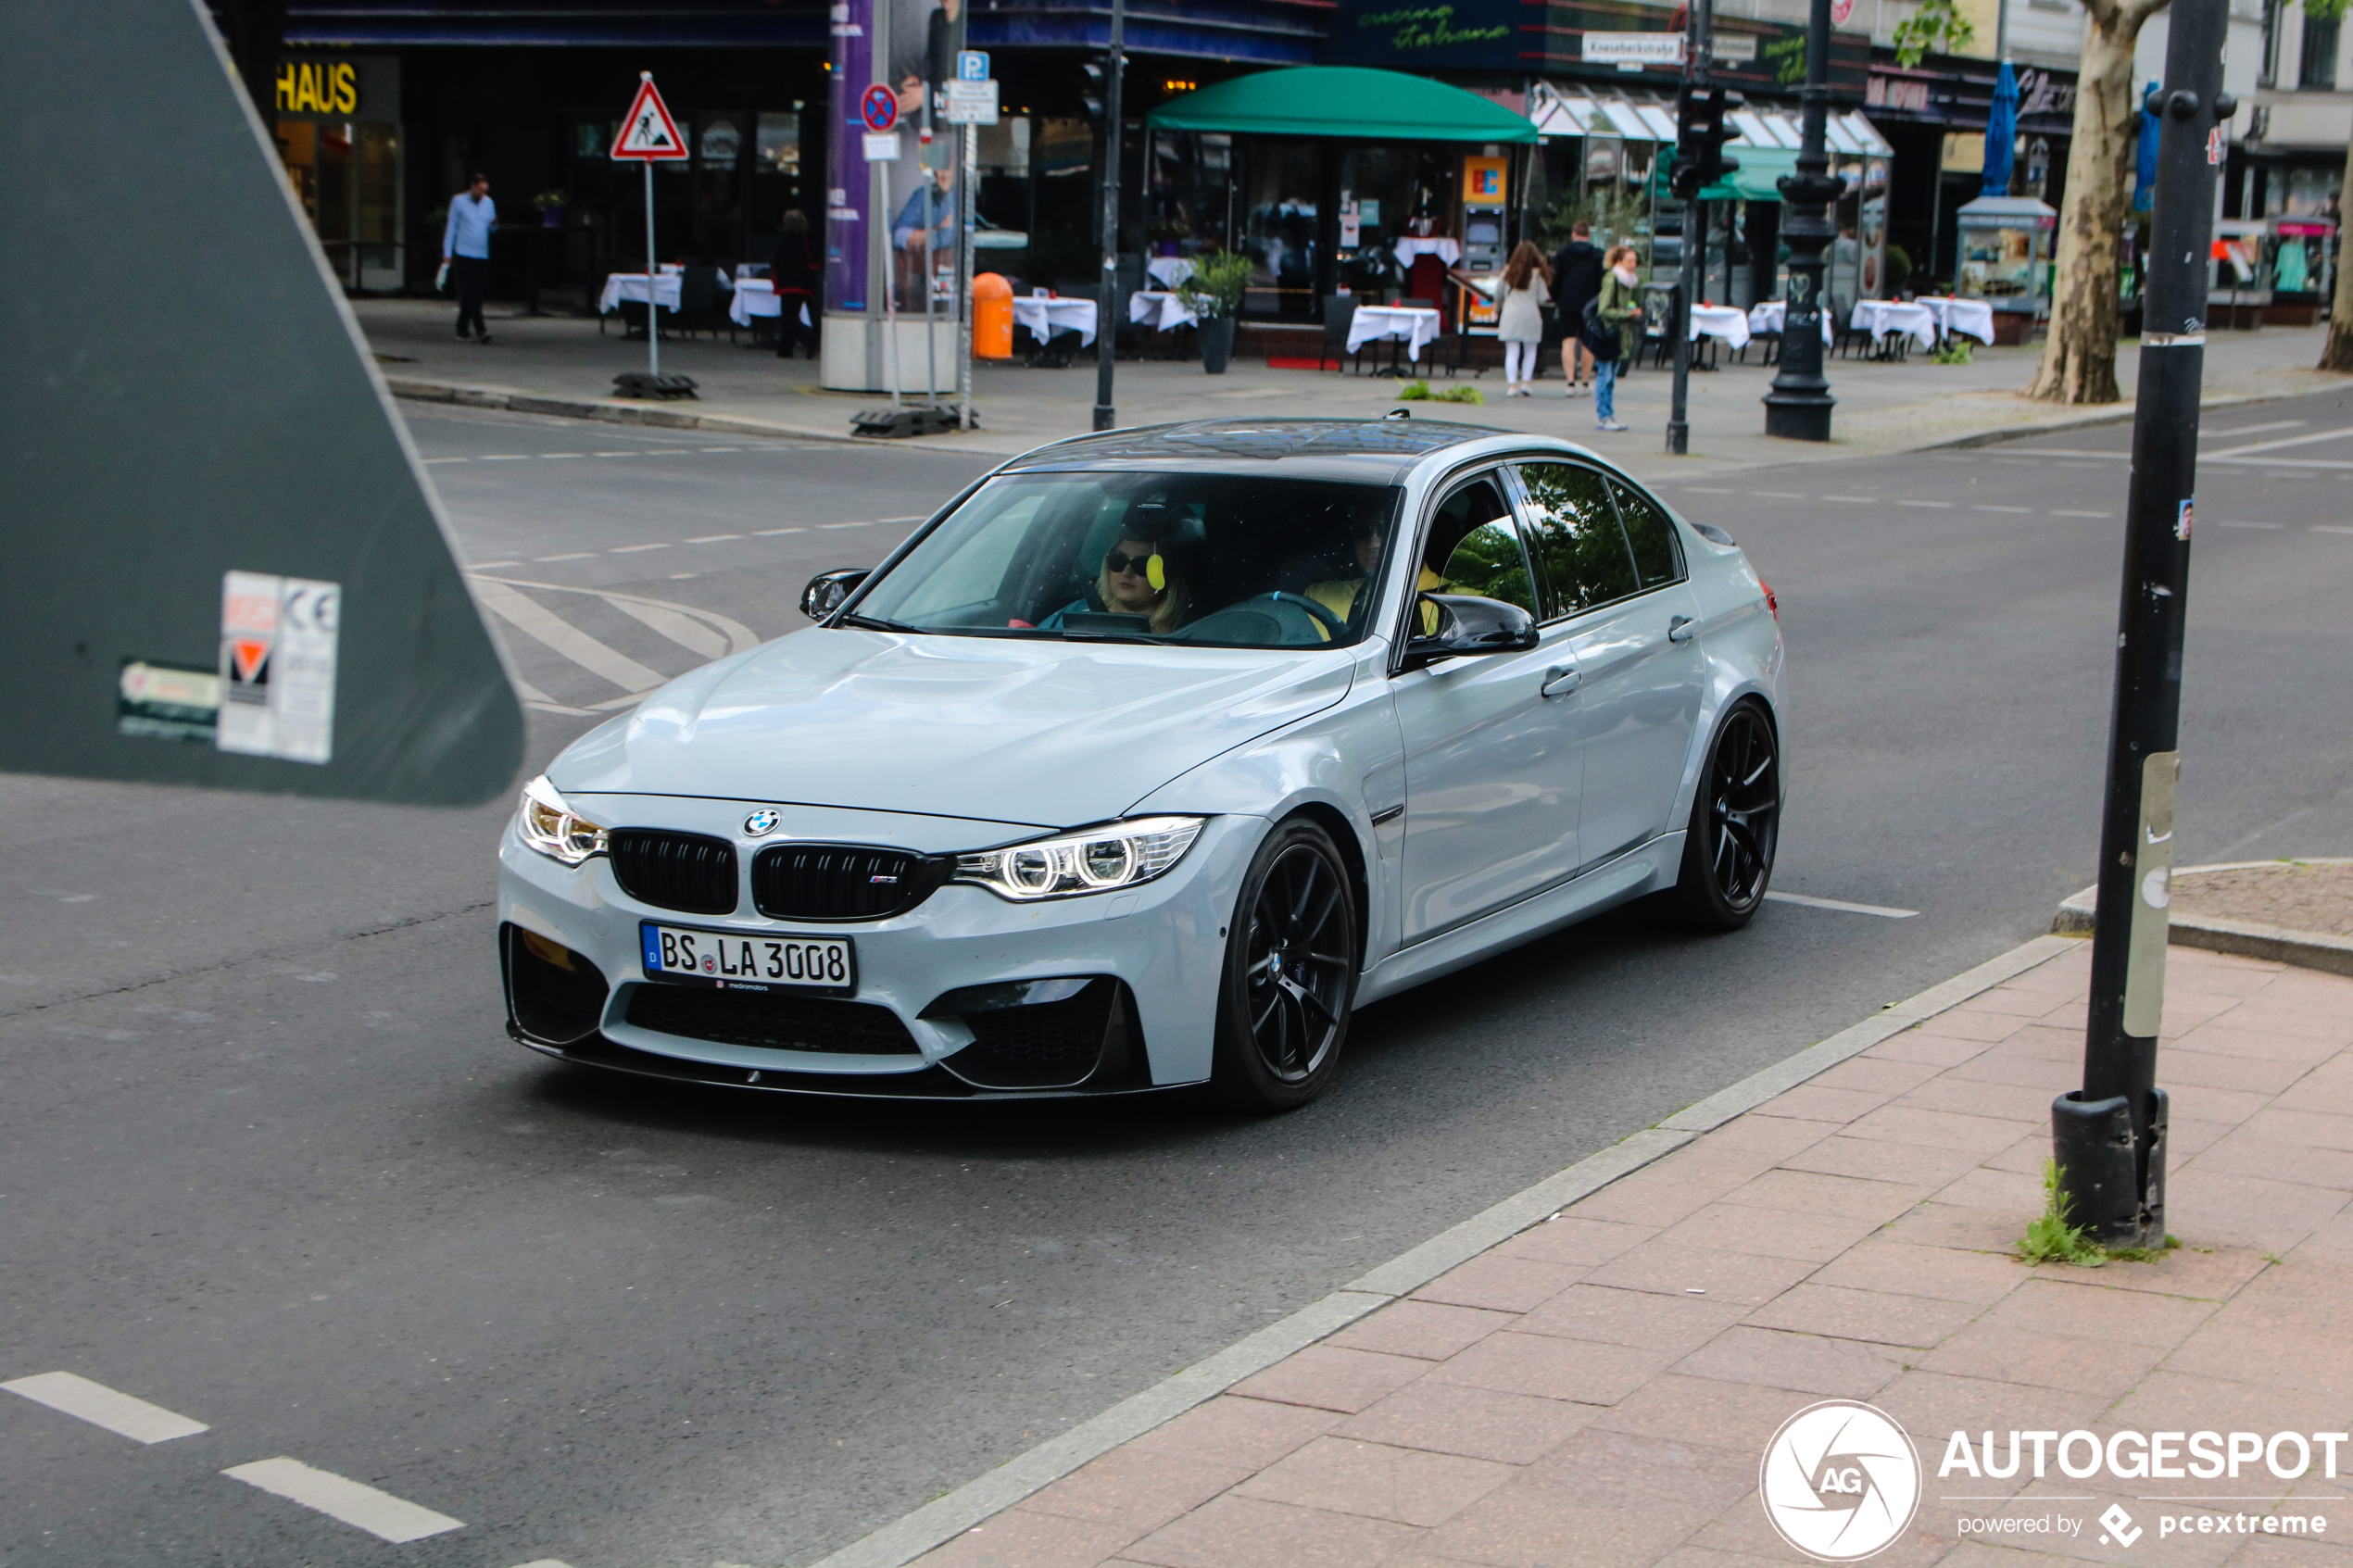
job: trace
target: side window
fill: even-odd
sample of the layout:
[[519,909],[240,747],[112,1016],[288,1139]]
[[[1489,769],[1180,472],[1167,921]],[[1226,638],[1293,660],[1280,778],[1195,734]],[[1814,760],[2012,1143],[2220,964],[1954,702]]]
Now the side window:
[[1634,566],[1602,478],[1596,470],[1568,463],[1525,463],[1517,470],[1531,503],[1529,544],[1544,590],[1543,620],[1551,620],[1578,614],[1637,593]]
[[1456,490],[1442,502],[1434,519],[1424,564],[1440,581],[1434,588],[1426,575],[1421,581],[1422,591],[1463,593],[1491,598],[1537,613],[1529,568],[1511,511],[1494,480],[1484,477]]
[[1631,548],[1640,591],[1646,591],[1682,580],[1684,570],[1673,524],[1657,504],[1641,493],[1613,479],[1610,483]]

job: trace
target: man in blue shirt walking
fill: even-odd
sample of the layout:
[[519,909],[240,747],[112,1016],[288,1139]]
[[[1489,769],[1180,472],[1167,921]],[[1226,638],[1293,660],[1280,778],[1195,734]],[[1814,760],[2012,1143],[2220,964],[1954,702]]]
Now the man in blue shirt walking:
[[472,338],[484,345],[492,341],[484,324],[482,309],[489,254],[489,240],[496,224],[496,206],[488,196],[489,182],[485,174],[474,173],[466,193],[451,200],[443,245],[443,260],[451,270],[459,305],[455,332],[459,342]]

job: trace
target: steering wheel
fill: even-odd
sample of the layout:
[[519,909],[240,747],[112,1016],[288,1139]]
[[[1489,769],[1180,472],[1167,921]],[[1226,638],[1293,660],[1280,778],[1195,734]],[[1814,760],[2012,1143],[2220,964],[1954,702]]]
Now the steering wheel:
[[[1284,613],[1294,608],[1302,612],[1311,622],[1326,630],[1334,640],[1347,633],[1346,623],[1320,604],[1297,593],[1278,591],[1263,594],[1217,609],[1176,633],[1177,637],[1207,636],[1212,639],[1261,643],[1267,646],[1308,646],[1304,638],[1295,645],[1284,633],[1290,630],[1305,631],[1297,619]],[[1253,632],[1239,636],[1219,637],[1220,629],[1240,630],[1248,625]]]

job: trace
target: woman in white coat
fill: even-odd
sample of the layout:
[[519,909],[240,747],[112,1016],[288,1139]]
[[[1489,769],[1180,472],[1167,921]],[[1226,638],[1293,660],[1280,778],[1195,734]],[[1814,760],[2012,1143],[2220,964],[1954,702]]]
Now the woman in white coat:
[[1516,247],[1502,274],[1498,334],[1505,346],[1505,395],[1530,396],[1538,353],[1543,335],[1541,308],[1550,302],[1551,267],[1533,242],[1524,240]]

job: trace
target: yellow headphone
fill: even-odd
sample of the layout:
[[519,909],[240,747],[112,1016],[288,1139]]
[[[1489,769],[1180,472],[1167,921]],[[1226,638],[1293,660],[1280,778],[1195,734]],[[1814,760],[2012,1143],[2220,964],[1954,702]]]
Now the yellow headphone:
[[1164,592],[1167,584],[1163,558],[1156,549],[1147,562],[1145,573],[1148,583],[1155,592]]

